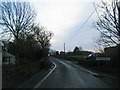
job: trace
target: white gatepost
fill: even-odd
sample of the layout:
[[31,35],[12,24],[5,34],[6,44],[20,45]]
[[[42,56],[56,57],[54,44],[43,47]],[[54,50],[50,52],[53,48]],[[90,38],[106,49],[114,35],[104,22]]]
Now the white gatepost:
[[3,44],[1,40],[0,41],[0,90],[2,89],[2,48]]

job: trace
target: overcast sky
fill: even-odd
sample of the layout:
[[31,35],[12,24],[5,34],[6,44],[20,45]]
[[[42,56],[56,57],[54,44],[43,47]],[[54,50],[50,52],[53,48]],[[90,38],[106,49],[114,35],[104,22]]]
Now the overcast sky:
[[[74,46],[82,47],[84,51],[85,50],[91,50],[93,51],[95,47],[94,48],[95,41],[94,43],[94,38],[98,37],[99,32],[93,28],[92,27],[92,23],[97,20],[97,16],[95,12],[86,24],[85,24],[83,28],[81,28],[81,27],[86,20],[94,10],[93,2],[95,2],[97,4],[101,3],[100,2],[100,0],[28,0],[31,2],[37,13],[37,16],[36,21],[40,23],[40,25],[45,26],[47,29],[48,30],[53,32],[54,34],[51,41],[51,48],[55,50],[59,50],[59,51],[63,50],[63,45],[65,41],[66,47],[66,51],[74,51],[72,50],[76,47]],[[25,1],[27,0],[23,0]]]
[[98,36],[99,32],[96,30],[92,28],[92,23],[97,20],[96,15],[95,13],[94,13],[87,23],[86,23],[82,29],[81,28],[81,27],[86,20],[94,10],[94,7],[93,2],[95,2],[97,4],[101,3],[100,2],[100,0],[36,0],[30,0],[32,3],[38,15],[37,17],[37,21],[42,25],[48,28],[46,29],[49,30],[53,32],[54,34],[51,41],[51,48],[55,50],[59,50],[59,51],[63,50],[63,45],[65,41],[66,47],[66,51],[71,51],[76,47],[74,46],[82,47],[84,51],[85,50],[94,50],[95,46],[94,48],[95,41],[94,43],[94,38]]

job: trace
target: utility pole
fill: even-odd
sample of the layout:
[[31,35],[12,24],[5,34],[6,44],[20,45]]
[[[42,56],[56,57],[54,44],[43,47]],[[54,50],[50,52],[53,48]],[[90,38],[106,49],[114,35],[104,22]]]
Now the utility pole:
[[64,44],[64,56],[65,54],[65,42]]

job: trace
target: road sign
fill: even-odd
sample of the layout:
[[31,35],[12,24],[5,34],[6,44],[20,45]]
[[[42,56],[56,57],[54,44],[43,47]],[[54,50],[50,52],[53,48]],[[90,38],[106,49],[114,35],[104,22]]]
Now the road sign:
[[103,61],[110,61],[110,57],[96,57],[96,60]]

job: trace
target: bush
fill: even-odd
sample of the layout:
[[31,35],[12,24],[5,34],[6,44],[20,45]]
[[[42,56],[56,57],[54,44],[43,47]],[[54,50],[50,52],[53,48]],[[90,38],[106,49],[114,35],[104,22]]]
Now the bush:
[[109,47],[104,49],[106,56],[107,56],[111,57],[112,65],[112,66],[117,67],[119,67],[120,63],[120,59],[119,61],[120,57],[119,55],[120,53],[120,45],[117,46],[111,47]]
[[87,60],[79,60],[78,64],[88,66],[92,66],[96,67],[98,65],[98,61],[93,60],[95,61]]
[[37,61],[27,63],[12,65],[4,65],[2,66],[2,70],[3,78],[2,76],[3,80],[2,82],[3,88],[5,88],[18,87],[22,82],[23,84],[23,82],[28,80],[36,74],[38,73],[43,69],[49,69],[51,65],[51,62],[47,59],[49,58],[47,58]]

